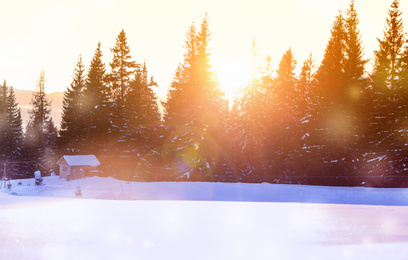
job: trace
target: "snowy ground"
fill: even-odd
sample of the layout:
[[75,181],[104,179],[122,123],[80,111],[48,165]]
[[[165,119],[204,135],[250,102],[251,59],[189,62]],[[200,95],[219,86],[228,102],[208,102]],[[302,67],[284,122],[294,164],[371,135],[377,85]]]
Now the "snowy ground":
[[[67,182],[57,177],[46,177],[42,187],[34,187],[34,180],[13,181],[11,190],[0,188],[0,259],[177,259],[325,259],[408,259],[408,189],[345,188],[262,184],[188,183],[128,183],[108,178],[95,177]],[[74,193],[77,186],[81,186],[82,198],[77,198]]]

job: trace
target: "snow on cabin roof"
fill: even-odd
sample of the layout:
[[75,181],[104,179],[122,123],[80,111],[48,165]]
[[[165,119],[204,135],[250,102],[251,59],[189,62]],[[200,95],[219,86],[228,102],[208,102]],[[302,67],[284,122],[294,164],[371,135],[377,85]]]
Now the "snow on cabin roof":
[[69,166],[90,166],[95,167],[100,165],[100,163],[98,159],[97,159],[95,155],[65,155],[58,160],[57,164],[61,164],[59,163],[64,159]]

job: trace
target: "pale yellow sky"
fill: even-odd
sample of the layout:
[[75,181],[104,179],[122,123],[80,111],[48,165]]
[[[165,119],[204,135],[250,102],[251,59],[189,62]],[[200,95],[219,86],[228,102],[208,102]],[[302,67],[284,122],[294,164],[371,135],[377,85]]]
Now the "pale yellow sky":
[[[44,68],[46,75],[48,92],[63,91],[70,85],[73,71],[78,57],[81,53],[87,67],[98,42],[101,42],[107,69],[111,58],[110,48],[114,46],[116,37],[122,28],[126,31],[133,59],[140,63],[146,60],[149,71],[159,84],[158,93],[164,93],[170,84],[176,67],[183,60],[185,33],[193,21],[198,27],[207,11],[213,39],[210,42],[212,63],[218,75],[220,83],[224,85],[238,85],[249,78],[248,66],[252,40],[255,36],[259,51],[262,56],[270,55],[275,70],[284,51],[291,47],[300,67],[311,51],[317,63],[321,60],[330,32],[331,25],[339,9],[347,10],[349,0],[272,0],[232,1],[214,0],[195,1],[191,0],[151,0],[147,1],[115,0],[20,0],[10,1],[0,0],[0,80],[6,79],[8,83],[16,88],[33,90],[40,71]],[[360,20],[360,29],[367,59],[371,58],[373,51],[378,48],[377,37],[382,37],[388,10],[393,0],[356,0],[355,4]],[[405,28],[408,29],[408,1],[401,1],[400,7],[403,14]]]

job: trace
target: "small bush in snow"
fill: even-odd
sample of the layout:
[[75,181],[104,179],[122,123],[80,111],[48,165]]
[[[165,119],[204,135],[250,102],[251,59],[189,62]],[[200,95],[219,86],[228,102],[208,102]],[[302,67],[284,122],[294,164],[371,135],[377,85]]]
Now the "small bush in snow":
[[10,190],[12,186],[12,183],[10,182],[7,183],[7,188]]
[[17,183],[20,187],[22,185],[22,181],[20,181]]
[[82,191],[80,186],[79,185],[77,186],[76,187],[74,191],[74,192],[77,197],[81,197],[82,195]]

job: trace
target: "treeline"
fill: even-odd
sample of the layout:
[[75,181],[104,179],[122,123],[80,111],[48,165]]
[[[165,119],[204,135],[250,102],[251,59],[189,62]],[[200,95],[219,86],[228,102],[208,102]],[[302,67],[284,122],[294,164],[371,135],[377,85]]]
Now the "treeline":
[[[32,103],[34,108],[25,135],[22,130],[20,112],[14,98],[13,89],[4,83],[0,95],[0,122],[1,161],[26,160],[37,162],[37,166],[49,170],[58,157],[65,154],[96,154],[102,162],[104,175],[128,180],[147,181],[203,181],[291,183],[337,185],[360,185],[364,183],[380,186],[407,186],[408,165],[408,44],[398,0],[393,1],[389,10],[383,37],[378,39],[379,47],[374,53],[374,66],[370,73],[365,68],[368,61],[364,59],[358,16],[352,0],[345,12],[341,12],[335,17],[322,62],[316,67],[312,55],[303,63],[299,76],[295,72],[297,63],[290,48],[283,55],[276,70],[271,69],[269,57],[230,109],[218,84],[210,62],[209,42],[211,34],[206,16],[198,29],[192,24],[186,35],[184,60],[177,68],[161,113],[152,88],[158,84],[149,75],[146,63],[138,63],[132,59],[125,32],[121,31],[112,50],[113,57],[108,70],[102,60],[102,51],[99,43],[87,71],[80,56],[75,68],[71,85],[65,92],[61,127],[58,134],[49,116],[49,103],[41,90],[43,73],[40,79]],[[253,54],[257,55],[254,41]]]
[[25,130],[23,132],[21,112],[16,101],[13,87],[7,85],[5,80],[0,88],[0,176],[10,179],[33,177],[34,170],[40,170],[46,174],[50,174],[54,165],[57,154],[57,143],[58,133],[56,128],[50,115],[51,109],[51,103],[47,100],[45,92],[45,73],[42,71],[37,82],[35,91],[31,100],[32,108],[29,112],[30,118]]

